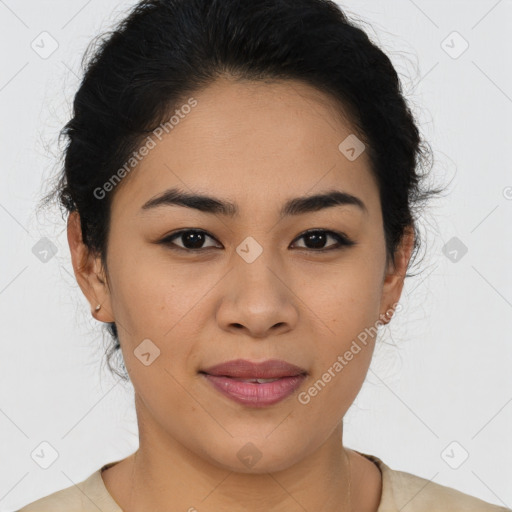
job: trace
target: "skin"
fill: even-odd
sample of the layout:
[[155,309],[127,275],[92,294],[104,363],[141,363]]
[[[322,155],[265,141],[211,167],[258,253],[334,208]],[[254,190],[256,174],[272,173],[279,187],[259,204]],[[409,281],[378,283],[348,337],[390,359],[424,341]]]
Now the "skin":
[[[177,510],[275,512],[313,510],[332,512],[346,509],[350,461],[352,511],[377,511],[382,489],[380,470],[370,460],[343,446],[343,418],[364,383],[376,340],[370,337],[366,346],[306,405],[299,403],[297,393],[274,405],[258,409],[237,404],[214,390],[197,371],[238,357],[258,361],[273,358],[283,359],[306,369],[309,376],[296,393],[309,389],[365,329],[372,327],[399,300],[413,245],[413,233],[408,230],[392,264],[386,264],[385,242],[378,190],[366,152],[350,162],[337,147],[353,130],[331,98],[302,82],[237,82],[225,76],[195,95],[198,104],[138,165],[117,187],[113,197],[106,271],[98,256],[88,251],[81,239],[78,214],[69,215],[68,238],[76,279],[92,307],[103,306],[94,315],[100,322],[117,322],[125,364],[134,387],[140,442],[138,451],[101,473],[106,487],[123,510]],[[149,199],[174,186],[236,202],[241,212],[235,219],[178,206],[163,206],[141,213],[141,206]],[[279,218],[278,211],[287,199],[321,192],[333,188],[349,192],[365,202],[367,213],[347,204],[301,215]],[[183,228],[203,229],[208,235],[204,242],[206,253],[180,252],[156,242]],[[309,229],[344,232],[356,245],[322,253],[302,234]],[[148,337],[161,352],[149,366],[143,365],[133,352]],[[250,235],[264,250],[250,265],[235,250]],[[236,453],[249,442],[261,452],[261,459],[251,468],[243,464]],[[337,241],[329,236],[324,246],[337,246]],[[178,237],[173,243],[183,246],[187,241]]]

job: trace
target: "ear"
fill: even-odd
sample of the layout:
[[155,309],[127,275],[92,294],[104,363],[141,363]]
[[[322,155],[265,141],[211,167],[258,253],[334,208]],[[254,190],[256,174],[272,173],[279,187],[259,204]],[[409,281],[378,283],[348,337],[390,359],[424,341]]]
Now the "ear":
[[[67,223],[67,235],[71,256],[74,273],[78,283],[82,291],[89,302],[91,307],[91,312],[94,317],[100,321],[105,322],[114,322],[111,305],[110,294],[105,271],[101,262],[100,256],[91,252],[87,246],[83,243],[80,218],[79,213],[75,211],[70,213]],[[98,311],[95,309],[97,305],[102,305]]]
[[382,292],[380,318],[385,325],[390,322],[393,312],[400,298],[404,283],[405,276],[414,246],[414,231],[412,226],[408,226],[405,230],[404,235],[400,244],[396,251],[394,262],[391,259],[388,264],[384,278]]

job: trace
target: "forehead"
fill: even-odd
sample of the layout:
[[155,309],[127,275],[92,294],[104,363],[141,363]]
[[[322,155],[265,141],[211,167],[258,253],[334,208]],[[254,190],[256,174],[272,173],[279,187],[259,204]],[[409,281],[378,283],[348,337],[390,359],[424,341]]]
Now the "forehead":
[[197,102],[194,107],[181,109],[178,104],[172,128],[158,138],[151,134],[154,144],[129,175],[118,185],[112,207],[124,211],[141,207],[147,200],[169,188],[178,186],[191,192],[206,193],[239,202],[243,214],[243,204],[254,207],[268,208],[269,201],[284,202],[287,197],[311,194],[321,189],[337,187],[361,198],[369,205],[378,200],[376,183],[370,169],[369,159],[365,151],[352,162],[339,149],[340,143],[354,134],[354,130],[333,99],[310,86],[296,81],[269,82],[237,81],[221,78],[214,84],[191,96]]

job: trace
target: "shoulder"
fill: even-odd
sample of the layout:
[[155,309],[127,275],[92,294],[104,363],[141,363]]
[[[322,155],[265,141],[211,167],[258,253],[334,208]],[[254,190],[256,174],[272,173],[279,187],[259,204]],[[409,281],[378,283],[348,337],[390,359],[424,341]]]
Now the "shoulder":
[[407,502],[415,505],[410,509],[419,512],[430,512],[435,509],[438,512],[453,512],[457,511],[472,512],[502,512],[511,510],[500,506],[491,504],[475,497],[461,492],[455,489],[435,483],[431,481],[409,473],[391,470],[391,477],[392,487],[398,509],[404,508]]
[[50,495],[41,498],[28,504],[17,511],[18,512],[41,512],[45,511],[50,512],[63,512],[67,510],[71,511],[73,510],[77,511],[82,509],[82,503],[81,498],[74,487],[70,487],[56,492]]
[[85,480],[32,502],[15,512],[89,512],[101,510],[103,512],[120,512],[120,509],[106,492],[101,475],[101,468],[88,476]]
[[449,487],[438,484],[413,474],[392,469],[381,460],[373,455],[362,454],[377,464],[382,474],[382,492],[381,503],[377,512],[397,512],[401,510],[411,512],[512,512],[511,509],[492,504]]

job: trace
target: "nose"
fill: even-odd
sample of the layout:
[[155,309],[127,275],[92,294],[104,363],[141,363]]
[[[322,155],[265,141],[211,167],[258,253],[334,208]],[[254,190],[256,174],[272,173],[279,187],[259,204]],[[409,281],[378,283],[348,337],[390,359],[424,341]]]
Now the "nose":
[[222,284],[222,297],[220,305],[217,311],[217,322],[223,330],[239,333],[244,330],[247,335],[256,338],[263,338],[273,335],[282,334],[295,328],[298,320],[297,296],[292,292],[293,284],[283,270],[263,256],[264,252],[255,262],[248,263],[241,259],[235,263],[235,268],[230,272]]

